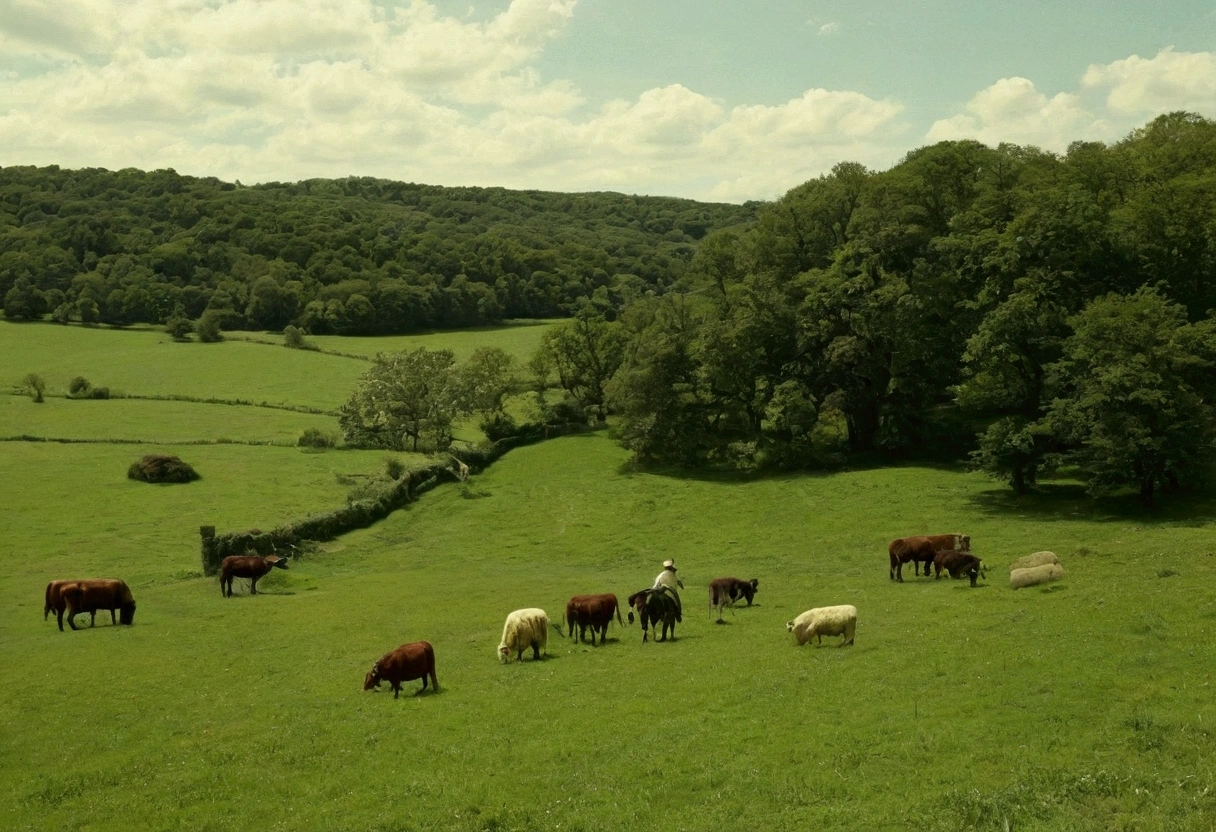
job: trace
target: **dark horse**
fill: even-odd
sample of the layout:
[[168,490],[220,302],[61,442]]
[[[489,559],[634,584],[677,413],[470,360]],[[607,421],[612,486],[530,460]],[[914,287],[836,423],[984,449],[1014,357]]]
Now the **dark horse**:
[[649,627],[653,624],[655,631],[659,631],[661,622],[662,633],[655,641],[666,641],[669,634],[674,641],[675,624],[679,619],[677,602],[672,594],[665,588],[645,589],[629,596],[627,602],[631,609],[628,615],[629,624],[633,623],[635,610],[640,618],[643,631],[643,642],[647,641]]

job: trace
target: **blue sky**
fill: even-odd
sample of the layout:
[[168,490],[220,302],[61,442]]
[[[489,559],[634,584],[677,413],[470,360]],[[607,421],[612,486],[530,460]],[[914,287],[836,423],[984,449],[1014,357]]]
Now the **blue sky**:
[[604,189],[733,201],[771,198],[846,159],[885,169],[914,147],[952,137],[1037,145],[1061,153],[1075,139],[1114,141],[1161,112],[1183,108],[1216,118],[1216,3],[1070,2],[841,2],[837,0],[493,0],[398,0],[0,0],[0,164],[162,168],[249,182],[361,175],[452,185],[488,185],[573,191]]

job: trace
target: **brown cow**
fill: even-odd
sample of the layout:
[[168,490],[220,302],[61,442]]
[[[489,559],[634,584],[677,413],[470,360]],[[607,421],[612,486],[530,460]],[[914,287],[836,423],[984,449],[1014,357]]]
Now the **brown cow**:
[[965,575],[969,577],[971,586],[975,588],[978,577],[986,577],[986,568],[982,561],[971,553],[954,550],[945,550],[937,554],[934,560],[935,574],[935,579],[939,579],[943,569],[947,571],[952,579],[958,579]]
[[232,597],[232,580],[238,577],[251,579],[250,594],[257,594],[256,587],[257,581],[273,568],[288,569],[287,559],[276,555],[264,556],[227,556],[221,563],[220,579],[222,596]]
[[924,563],[924,576],[929,576],[929,567],[939,551],[950,550],[970,551],[970,536],[960,534],[947,534],[930,536],[918,536],[894,539],[889,545],[890,570],[889,577],[902,583],[902,565],[911,561],[914,565],[915,574],[919,576],[921,564]]
[[[58,589],[56,607],[59,629],[63,631],[63,619],[66,611],[69,626],[74,630],[78,629],[74,622],[75,616],[86,612],[90,614],[91,626],[95,626],[95,618],[97,610],[110,610],[112,623],[132,624],[136,606],[130,588],[120,579],[86,579],[76,581],[64,582]],[[116,609],[119,615],[115,619]]]
[[435,654],[432,646],[429,642],[421,641],[401,645],[377,660],[365,678],[364,690],[378,689],[381,681],[389,681],[394,694],[394,699],[398,698],[402,682],[421,678],[424,683],[419,693],[426,690],[428,673],[434,691],[439,691],[435,670]]
[[715,606],[718,610],[718,622],[723,623],[722,610],[727,606],[733,607],[734,603],[741,598],[746,598],[748,606],[752,605],[754,596],[758,589],[758,578],[747,581],[731,577],[714,579],[710,582],[709,597],[711,617]]
[[587,629],[590,628],[592,646],[596,644],[597,629],[600,634],[600,644],[604,644],[608,627],[614,615],[619,625],[624,626],[619,610],[618,600],[614,593],[572,596],[566,606],[566,618],[570,637],[574,637],[576,626],[578,631],[577,638],[579,642],[583,641]]

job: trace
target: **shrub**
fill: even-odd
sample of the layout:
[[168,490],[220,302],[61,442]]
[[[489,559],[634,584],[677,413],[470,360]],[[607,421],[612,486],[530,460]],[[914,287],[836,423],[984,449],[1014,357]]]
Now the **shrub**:
[[170,455],[158,455],[154,454],[145,456],[130,466],[128,470],[128,478],[151,483],[186,483],[200,478],[199,474],[189,465],[176,456]]
[[494,412],[485,416],[478,426],[492,443],[507,437],[516,435],[519,431],[519,427],[511,416],[502,412]]
[[387,477],[393,480],[398,480],[405,473],[406,467],[404,463],[398,458],[390,456],[386,456],[384,462],[384,472]]
[[221,324],[224,316],[222,311],[214,309],[206,309],[196,323],[195,329],[200,341],[207,343],[218,342],[223,340]]
[[93,387],[89,381],[80,375],[71,380],[69,387],[69,397],[79,399],[110,399],[110,392],[108,387]]
[[305,331],[292,325],[288,325],[283,330],[285,346],[293,349],[310,350],[317,351],[319,348],[305,339]]
[[171,316],[165,323],[165,330],[175,341],[182,342],[189,341],[191,333],[194,332],[195,328],[191,321],[183,314]]
[[46,386],[45,382],[41,376],[35,373],[31,373],[26,375],[23,380],[23,384],[28,390],[35,403],[43,403]]
[[317,428],[308,428],[303,431],[298,440],[297,444],[299,447],[330,448],[335,446],[336,442],[336,438],[333,434],[327,433]]

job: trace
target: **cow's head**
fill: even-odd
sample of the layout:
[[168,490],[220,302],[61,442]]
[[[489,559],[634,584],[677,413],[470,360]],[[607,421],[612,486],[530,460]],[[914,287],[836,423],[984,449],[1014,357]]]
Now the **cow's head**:
[[286,557],[282,557],[275,555],[272,555],[265,557],[266,562],[275,568],[286,569],[288,568],[288,560]]
[[787,632],[791,632],[795,629],[795,624],[794,620],[791,620],[786,623]]
[[508,663],[510,660],[510,649],[505,643],[501,643],[498,648],[498,656],[501,663]]
[[380,666],[377,661],[365,677],[364,691],[379,687],[381,681]]
[[966,552],[970,552],[971,550],[970,541],[971,539],[969,535],[955,534],[955,549]]
[[129,625],[133,624],[133,620],[136,608],[134,600],[124,604],[120,607],[119,618],[120,624]]

